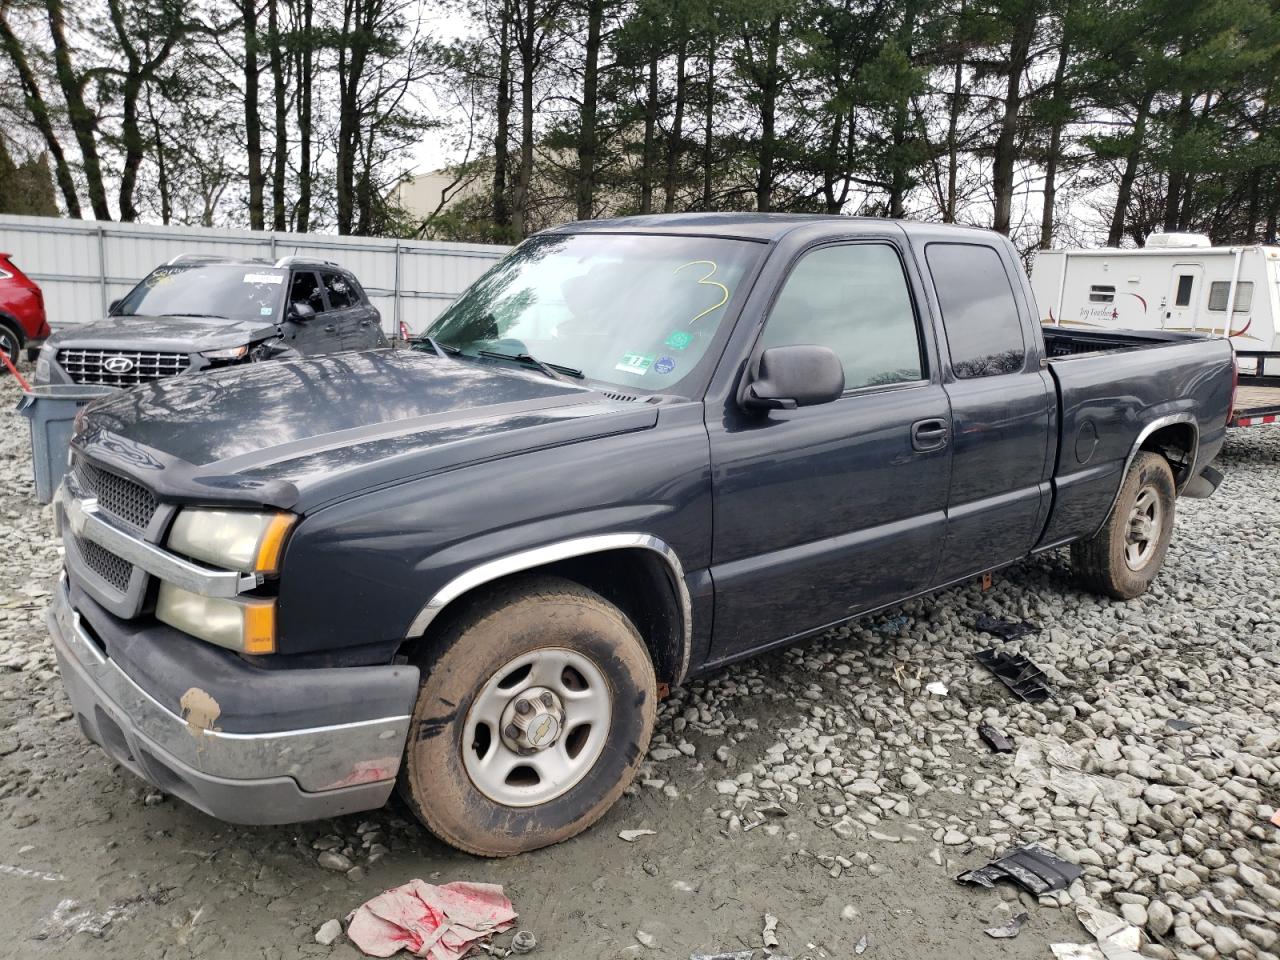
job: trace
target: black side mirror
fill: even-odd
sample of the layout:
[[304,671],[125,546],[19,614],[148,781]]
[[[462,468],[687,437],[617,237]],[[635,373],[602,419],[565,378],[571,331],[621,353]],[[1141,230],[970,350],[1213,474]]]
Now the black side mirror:
[[742,395],[742,405],[749,409],[786,409],[823,404],[837,400],[843,393],[845,384],[842,362],[830,348],[812,345],[793,345],[766,349],[760,356],[757,373],[746,385]]
[[289,315],[291,319],[302,321],[307,321],[313,319],[316,315],[316,311],[310,304],[300,301],[296,301],[291,304]]
[[111,301],[108,307],[108,311],[107,312],[109,316],[115,314],[123,298],[118,298]]

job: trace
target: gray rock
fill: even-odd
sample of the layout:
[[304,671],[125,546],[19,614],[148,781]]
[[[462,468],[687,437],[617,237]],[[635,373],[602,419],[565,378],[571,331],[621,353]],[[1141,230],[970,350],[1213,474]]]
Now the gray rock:
[[336,919],[330,919],[323,924],[316,932],[314,936],[315,942],[321,945],[328,946],[334,943],[343,932],[342,923]]

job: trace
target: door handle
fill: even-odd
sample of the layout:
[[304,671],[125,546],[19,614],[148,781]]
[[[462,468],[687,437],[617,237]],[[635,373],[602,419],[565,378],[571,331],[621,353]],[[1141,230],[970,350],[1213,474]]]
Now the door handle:
[[371,325],[371,321],[367,319],[360,321],[360,327],[367,327]]
[[328,324],[323,328],[325,332],[334,332],[336,328],[334,324]]
[[941,418],[932,418],[914,422],[911,427],[911,439],[913,449],[920,452],[940,449],[948,443],[948,424],[946,420]]

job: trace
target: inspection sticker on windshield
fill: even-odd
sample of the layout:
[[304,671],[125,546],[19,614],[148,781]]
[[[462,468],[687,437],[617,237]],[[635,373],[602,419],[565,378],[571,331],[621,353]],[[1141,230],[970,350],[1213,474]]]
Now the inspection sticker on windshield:
[[260,307],[260,315],[264,316],[268,316],[272,315],[273,311],[273,307]]
[[283,275],[278,275],[247,273],[243,279],[243,283],[263,283],[279,285],[283,283]]
[[663,375],[670,374],[675,368],[676,362],[672,357],[664,356],[659,358],[654,362],[653,366],[654,372]]
[[684,350],[692,342],[693,338],[692,334],[678,330],[671,333],[668,338],[664,341],[664,345],[676,350]]
[[654,363],[654,358],[635,353],[626,353],[615,366],[615,370],[636,375],[644,375]]

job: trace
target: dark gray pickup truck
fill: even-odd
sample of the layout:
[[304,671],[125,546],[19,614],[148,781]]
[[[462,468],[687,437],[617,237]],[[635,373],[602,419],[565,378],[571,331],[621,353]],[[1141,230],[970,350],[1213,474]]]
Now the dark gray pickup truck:
[[601,816],[625,789],[645,757],[659,697],[691,676],[1041,551],[1069,545],[1078,574],[1088,587],[1120,599],[1143,593],[1165,559],[1178,494],[1209,495],[1221,478],[1209,465],[1222,444],[1234,386],[1232,351],[1225,340],[1043,332],[1014,249],[1002,236],[974,229],[831,217],[686,214],[573,224],[530,238],[468,290],[411,350],[353,353],[253,366],[148,384],[88,406],[73,441],[74,464],[56,500],[67,566],[48,619],[63,678],[85,733],[138,776],[222,819],[256,824],[324,817],[381,806],[396,785],[428,828],[463,850],[500,857],[572,837]]

